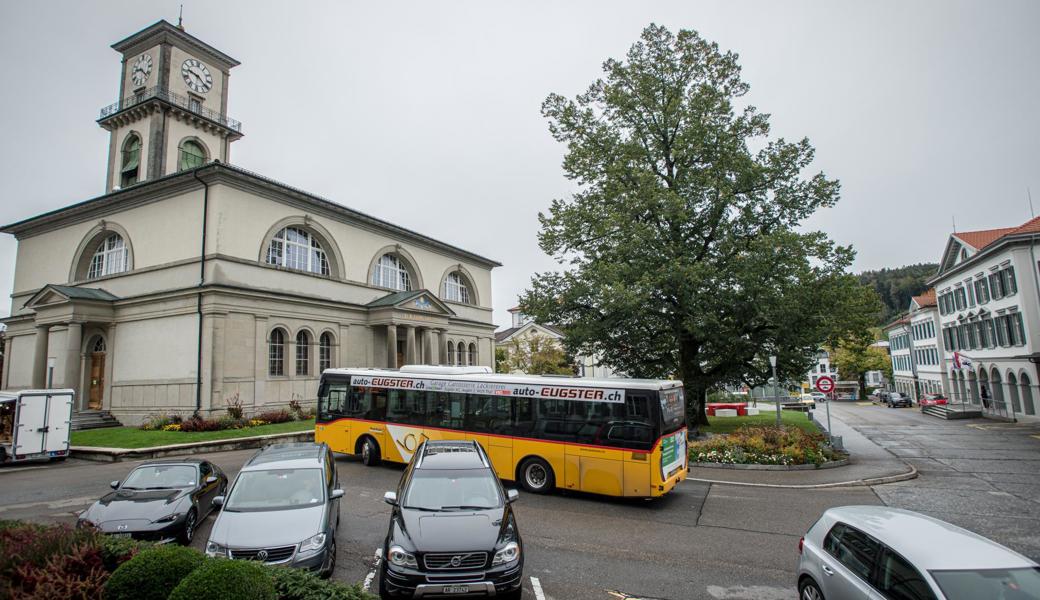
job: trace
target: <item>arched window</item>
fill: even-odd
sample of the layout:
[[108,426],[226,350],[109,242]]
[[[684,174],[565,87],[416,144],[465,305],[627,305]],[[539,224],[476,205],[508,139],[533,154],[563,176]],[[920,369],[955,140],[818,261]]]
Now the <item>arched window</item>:
[[467,364],[466,359],[466,347],[464,343],[460,341],[457,346],[457,366],[463,366]]
[[197,167],[202,165],[207,161],[206,151],[199,142],[192,140],[186,140],[180,145],[179,166],[179,170],[185,170]]
[[120,174],[120,186],[125,187],[138,183],[140,168],[141,140],[137,134],[131,134],[124,142],[122,149],[121,167]]
[[281,329],[273,329],[270,335],[269,350],[269,376],[284,376],[284,357],[285,335]]
[[92,256],[87,271],[87,278],[92,279],[108,275],[120,273],[126,271],[128,267],[128,250],[122,237],[118,234],[113,233],[102,240]]
[[326,331],[319,337],[319,369],[321,372],[332,367],[332,335]]
[[464,276],[460,272],[456,271],[448,274],[445,279],[443,293],[443,299],[467,304],[471,303],[470,296],[470,289]]
[[468,365],[478,365],[478,353],[476,344],[472,343],[469,346],[469,354]]
[[104,338],[98,335],[94,340],[91,346],[91,353],[102,353],[106,352],[106,344]]
[[450,340],[447,344],[447,364],[450,366],[454,366],[456,363],[456,356],[455,345]]
[[271,240],[268,246],[266,257],[266,262],[276,266],[328,276],[331,272],[327,254],[313,234],[303,229],[295,227],[286,227],[278,232]]
[[295,375],[310,375],[310,337],[307,331],[301,329],[296,336],[296,360],[295,364],[296,368]]
[[408,291],[412,289],[411,282],[411,278],[404,261],[394,254],[387,253],[381,256],[374,267],[372,275],[372,284],[378,286],[401,291]]

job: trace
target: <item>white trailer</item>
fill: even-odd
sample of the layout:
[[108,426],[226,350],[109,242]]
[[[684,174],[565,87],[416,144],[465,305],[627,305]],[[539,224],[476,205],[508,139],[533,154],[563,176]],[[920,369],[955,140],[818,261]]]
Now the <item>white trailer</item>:
[[75,392],[70,389],[0,391],[0,463],[42,459],[63,459],[69,455],[71,422]]

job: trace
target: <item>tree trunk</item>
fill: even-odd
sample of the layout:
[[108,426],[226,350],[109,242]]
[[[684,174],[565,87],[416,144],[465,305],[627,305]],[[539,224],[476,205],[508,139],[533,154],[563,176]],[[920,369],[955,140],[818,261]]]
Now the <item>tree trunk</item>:
[[859,374],[858,380],[860,393],[858,400],[862,401],[867,398],[866,390],[865,377],[865,372]]
[[680,343],[679,356],[679,376],[684,385],[687,408],[687,425],[691,428],[709,424],[706,412],[706,398],[708,383],[703,376],[697,356],[696,343],[683,339]]

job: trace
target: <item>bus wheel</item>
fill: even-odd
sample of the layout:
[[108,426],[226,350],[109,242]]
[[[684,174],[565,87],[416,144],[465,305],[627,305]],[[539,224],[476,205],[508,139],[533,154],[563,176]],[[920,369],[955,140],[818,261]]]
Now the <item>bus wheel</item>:
[[367,466],[377,466],[380,462],[380,453],[378,445],[372,438],[366,437],[363,442],[361,448],[361,455],[362,463]]
[[555,487],[555,479],[553,471],[551,467],[547,462],[540,458],[529,458],[523,462],[520,468],[520,474],[519,481],[522,487],[528,492],[544,494],[549,492]]

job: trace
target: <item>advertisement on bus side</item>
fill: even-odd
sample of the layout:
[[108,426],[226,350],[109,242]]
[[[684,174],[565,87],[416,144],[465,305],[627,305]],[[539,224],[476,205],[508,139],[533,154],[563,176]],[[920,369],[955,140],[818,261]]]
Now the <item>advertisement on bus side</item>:
[[519,384],[414,378],[385,376],[362,376],[354,375],[351,380],[352,386],[422,391],[508,396],[541,399],[559,399],[596,402],[623,403],[625,399],[625,389],[618,389],[534,384]]
[[681,430],[661,439],[661,462],[662,480],[667,479],[670,473],[684,464],[687,451],[686,448],[686,432]]

